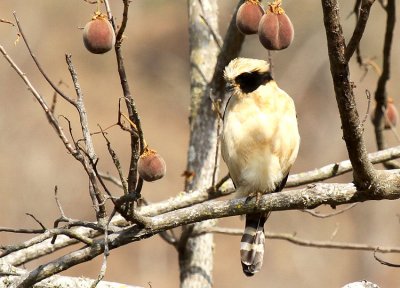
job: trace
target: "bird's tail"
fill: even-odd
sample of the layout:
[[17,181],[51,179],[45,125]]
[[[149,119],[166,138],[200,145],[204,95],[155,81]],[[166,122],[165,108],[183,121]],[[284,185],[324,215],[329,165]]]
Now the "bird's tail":
[[241,260],[243,271],[246,276],[253,276],[256,272],[260,271],[261,267],[263,263],[264,247],[265,240],[264,229],[264,224],[268,217],[270,213],[259,213],[255,214],[246,214],[246,220],[245,229],[243,235],[241,239],[240,248],[240,252]]

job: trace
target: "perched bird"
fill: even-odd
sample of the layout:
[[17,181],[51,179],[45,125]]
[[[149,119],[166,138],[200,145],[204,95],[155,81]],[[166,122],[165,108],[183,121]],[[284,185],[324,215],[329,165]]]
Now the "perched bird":
[[[221,146],[222,156],[227,166],[239,197],[258,197],[263,194],[281,191],[285,185],[291,167],[297,157],[300,141],[296,113],[294,103],[291,97],[277,86],[271,75],[268,62],[262,60],[242,58],[236,58],[227,65],[224,71],[224,77],[231,95],[226,106],[223,119],[223,130],[221,138]],[[244,233],[241,240],[240,254],[243,271],[247,276],[252,276],[261,269],[264,251],[264,224],[268,217],[269,213],[246,214],[246,221]]]

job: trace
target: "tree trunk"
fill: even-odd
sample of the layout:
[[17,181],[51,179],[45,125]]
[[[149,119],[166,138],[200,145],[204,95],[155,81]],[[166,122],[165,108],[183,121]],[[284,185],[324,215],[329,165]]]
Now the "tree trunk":
[[[209,187],[212,185],[212,181],[215,163],[215,158],[217,142],[217,115],[212,109],[212,102],[210,98],[210,82],[213,75],[219,50],[215,37],[218,37],[217,11],[218,5],[212,0],[188,0],[189,16],[191,88],[190,127],[190,139],[188,153],[187,171],[194,176],[187,179],[185,187],[187,191]],[[196,236],[194,232],[200,228],[204,228],[215,224],[215,220],[211,220],[184,227],[181,239],[181,245],[179,251],[180,279],[182,288],[193,287],[212,287],[212,276],[214,243],[212,234],[205,234]]]

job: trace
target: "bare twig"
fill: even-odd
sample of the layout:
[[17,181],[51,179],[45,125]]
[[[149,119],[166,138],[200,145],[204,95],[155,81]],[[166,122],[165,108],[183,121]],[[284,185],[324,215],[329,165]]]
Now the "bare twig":
[[[333,164],[330,164],[314,170],[309,171],[291,175],[289,176],[288,181],[285,187],[294,187],[315,182],[324,180],[341,175],[350,171],[353,169],[350,161],[348,160],[347,160]],[[400,157],[400,145],[392,148],[368,154],[369,161],[373,164],[381,163],[385,162],[389,160],[395,159]]]
[[[375,245],[371,245],[359,243],[336,242],[330,241],[324,241],[308,240],[297,237],[295,233],[291,234],[287,233],[275,233],[266,231],[265,234],[265,238],[267,239],[284,240],[294,244],[306,247],[315,248],[337,249],[344,250],[376,251],[383,253],[400,253],[400,247],[388,247]],[[230,228],[213,227],[203,232],[204,233],[215,233],[227,235],[239,236],[243,236],[243,230]]]
[[[54,91],[53,98],[50,110],[52,114],[53,113],[54,114],[57,102],[57,95],[58,95],[57,91]],[[68,88],[68,85],[61,80],[57,83],[58,86],[62,86],[60,85],[65,84]]]
[[66,218],[64,211],[60,202],[58,198],[58,188],[56,185],[54,190],[55,194],[55,198],[56,204],[62,217]]
[[79,114],[83,137],[85,142],[86,151],[89,159],[84,158],[82,163],[89,177],[90,182],[89,185],[89,189],[98,220],[103,219],[106,214],[104,203],[104,196],[101,192],[98,186],[97,181],[96,174],[93,168],[92,163],[96,162],[97,157],[95,153],[89,128],[88,119],[83,99],[83,94],[80,88],[78,80],[77,74],[72,63],[72,59],[71,55],[66,54],[66,60],[68,67],[75,89],[77,96],[77,100],[75,106]]
[[40,229],[32,229],[16,228],[0,227],[0,232],[20,233],[23,234],[39,234],[44,232],[46,230]]
[[331,213],[323,214],[317,211],[310,210],[308,209],[302,211],[305,212],[315,217],[320,218],[327,218],[335,216],[343,213],[355,207],[358,203],[354,203],[345,208]]
[[8,20],[4,19],[0,19],[0,23],[4,23],[9,24],[13,26],[14,26],[16,25],[12,22]]
[[[104,248],[103,259],[101,268],[98,276],[96,280],[92,283],[91,288],[95,288],[98,284],[104,277],[107,269],[107,259],[109,255],[108,238],[108,231],[107,226],[104,233],[104,244],[105,242]],[[112,216],[111,215],[109,220],[111,220]]]
[[57,86],[57,85],[53,83],[44,71],[36,57],[33,53],[27,40],[22,30],[22,28],[18,18],[17,17],[16,12],[13,12],[14,17],[16,21],[18,28],[18,30],[23,39],[28,50],[30,54],[38,69],[43,76],[53,89],[62,97],[71,104],[75,106],[75,100],[70,97],[62,92]]
[[122,18],[122,22],[118,31],[113,17],[112,16],[111,9],[107,0],[105,2],[107,14],[116,32],[116,39],[115,50],[121,84],[126,105],[128,110],[129,118],[137,126],[137,134],[131,132],[131,155],[129,172],[128,177],[128,189],[129,193],[140,193],[140,189],[137,189],[138,180],[137,175],[137,162],[144,149],[144,138],[139,115],[134,100],[132,96],[127,78],[121,46],[123,39],[123,34],[127,25],[130,0],[123,0],[124,6]]
[[352,36],[346,48],[345,53],[345,58],[347,62],[350,60],[354,52],[359,46],[360,41],[363,35],[368,19],[371,7],[375,0],[362,0],[361,2],[360,13],[357,19],[356,27],[355,28]]
[[376,255],[376,252],[382,252],[378,250],[380,247],[376,247],[378,248],[375,250],[373,255],[375,259],[376,260],[383,265],[390,267],[399,268],[400,268],[400,264],[396,264],[385,261],[380,258]]
[[210,32],[214,39],[220,49],[222,49],[222,42],[221,38],[218,33],[216,33],[204,15],[200,15],[201,18],[207,26],[209,28]]
[[45,231],[48,229],[42,224],[42,222],[37,219],[33,214],[29,213],[24,213],[29,216],[36,222],[40,225],[44,232]]
[[[384,121],[384,115],[383,111],[387,105],[387,96],[386,85],[390,77],[391,51],[393,40],[393,34],[395,25],[396,17],[396,0],[388,0],[386,5],[384,9],[387,13],[386,28],[383,51],[383,63],[382,72],[380,75],[375,93],[376,106],[374,118],[375,135],[377,144],[378,150],[382,150],[386,148],[385,140],[383,135]],[[393,168],[389,163],[384,164],[388,169]]]
[[119,177],[122,188],[123,188],[124,194],[128,194],[128,185],[123,174],[121,165],[118,157],[114,150],[112,149],[110,141],[109,141],[101,127],[99,126],[100,129],[103,136],[106,141],[107,146],[109,153],[118,172]]
[[119,178],[113,176],[108,173],[103,173],[105,172],[98,171],[97,174],[102,178],[105,180],[109,181],[117,186],[121,188],[123,188],[122,182],[121,182]]
[[5,49],[0,44],[0,51],[4,58],[9,62],[11,66],[16,72],[28,87],[30,91],[38,102],[46,114],[47,118],[48,118],[51,125],[56,131],[57,135],[59,136],[67,150],[79,161],[82,161],[82,156],[77,149],[73,147],[64,133],[62,128],[54,116],[51,112],[47,104],[42,97],[31,83],[26,75],[17,65],[13,60],[7,53]]

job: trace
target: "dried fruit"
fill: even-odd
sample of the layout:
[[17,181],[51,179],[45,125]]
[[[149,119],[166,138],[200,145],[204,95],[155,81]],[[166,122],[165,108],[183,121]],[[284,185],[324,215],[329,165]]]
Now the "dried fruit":
[[260,5],[258,0],[248,0],[240,6],[237,13],[236,18],[236,24],[239,31],[243,34],[249,35],[252,34],[257,34],[260,20],[264,13],[263,9]]
[[292,43],[294,36],[294,31],[293,26],[291,21],[285,12],[281,6],[280,8],[281,1],[277,0],[270,4],[267,12],[263,16],[260,21],[258,31],[259,39],[261,43],[266,49],[271,50],[281,50],[286,48]]
[[150,182],[157,180],[163,177],[166,173],[166,165],[164,160],[156,151],[146,148],[144,152],[140,157],[138,161],[138,172],[140,177],[144,180]]
[[101,54],[110,51],[113,47],[115,43],[115,35],[114,30],[112,26],[108,20],[106,15],[96,12],[91,21],[86,24],[84,28],[83,35],[83,39],[85,47],[91,52],[95,54]]
[[[395,127],[397,125],[398,119],[398,111],[396,107],[392,98],[390,97],[389,96],[387,100],[386,115],[384,115],[384,129],[391,129],[391,127]],[[375,111],[376,107],[375,107],[371,115],[371,120],[374,124],[375,118]]]

